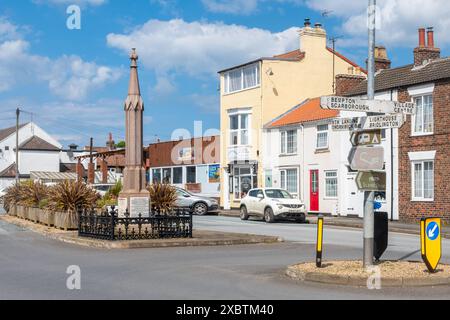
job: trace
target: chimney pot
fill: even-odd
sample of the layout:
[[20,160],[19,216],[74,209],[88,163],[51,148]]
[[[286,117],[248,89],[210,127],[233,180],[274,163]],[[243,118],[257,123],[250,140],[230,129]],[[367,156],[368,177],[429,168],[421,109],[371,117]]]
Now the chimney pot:
[[419,47],[423,48],[424,46],[425,48],[425,28],[419,28]]
[[315,26],[317,28],[322,28],[322,24],[320,23],[316,23]]
[[310,19],[308,18],[307,17],[304,21],[304,26],[306,27],[310,27],[311,25]]
[[434,32],[433,27],[429,27],[427,30],[427,37],[428,35],[427,43],[427,47],[432,48],[434,48]]

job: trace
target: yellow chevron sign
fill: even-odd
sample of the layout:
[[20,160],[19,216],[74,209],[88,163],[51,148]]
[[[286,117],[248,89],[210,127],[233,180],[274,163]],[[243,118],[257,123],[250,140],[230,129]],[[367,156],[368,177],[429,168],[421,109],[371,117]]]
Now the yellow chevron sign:
[[422,257],[428,269],[431,273],[435,272],[439,263],[441,259],[442,254],[441,241],[441,218],[424,218],[421,222],[421,249]]

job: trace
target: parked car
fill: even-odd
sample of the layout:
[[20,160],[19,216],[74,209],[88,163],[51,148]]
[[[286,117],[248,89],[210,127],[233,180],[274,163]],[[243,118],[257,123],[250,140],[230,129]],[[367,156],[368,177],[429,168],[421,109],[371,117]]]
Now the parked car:
[[264,218],[267,223],[272,223],[278,220],[290,220],[298,222],[306,223],[305,204],[299,200],[294,198],[290,193],[282,189],[269,188],[267,189],[252,189],[241,201],[240,214],[241,220],[247,220],[252,216]]
[[176,188],[177,196],[177,201],[176,206],[184,208],[189,208],[193,214],[200,215],[200,216],[205,215],[208,213],[213,213],[219,211],[219,205],[218,201],[214,199],[193,194],[185,190],[180,188]]
[[108,191],[110,191],[114,186],[114,184],[96,184],[91,186],[91,188],[95,190],[101,197],[104,197]]

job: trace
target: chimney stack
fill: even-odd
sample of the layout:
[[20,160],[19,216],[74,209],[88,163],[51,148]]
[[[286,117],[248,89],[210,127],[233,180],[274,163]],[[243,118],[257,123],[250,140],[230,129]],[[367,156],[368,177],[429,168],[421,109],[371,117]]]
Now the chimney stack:
[[414,65],[417,67],[422,65],[430,61],[435,60],[440,58],[440,54],[441,52],[439,48],[435,48],[434,37],[434,31],[432,27],[427,28],[427,44],[425,44],[425,32],[426,32],[425,28],[419,28],[419,46],[414,49]]
[[[375,72],[377,72],[383,70],[390,69],[391,67],[391,61],[388,57],[386,48],[383,46],[376,46],[375,49]],[[366,69],[368,64],[368,60],[366,60]]]

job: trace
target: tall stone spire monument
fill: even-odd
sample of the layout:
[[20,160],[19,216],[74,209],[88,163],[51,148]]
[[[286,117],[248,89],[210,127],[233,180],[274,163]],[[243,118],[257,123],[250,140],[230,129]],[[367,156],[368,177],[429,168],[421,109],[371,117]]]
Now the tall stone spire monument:
[[133,48],[130,56],[131,62],[130,69],[130,79],[129,83],[128,96],[125,101],[126,129],[126,160],[124,174],[123,190],[119,196],[119,214],[123,215],[127,208],[132,217],[137,216],[141,213],[143,217],[147,217],[150,211],[149,201],[149,193],[145,188],[146,178],[143,155],[143,121],[144,103],[140,93],[137,65],[138,56],[135,49]]

